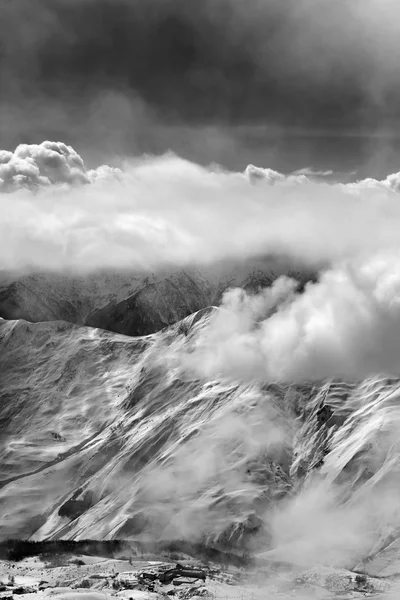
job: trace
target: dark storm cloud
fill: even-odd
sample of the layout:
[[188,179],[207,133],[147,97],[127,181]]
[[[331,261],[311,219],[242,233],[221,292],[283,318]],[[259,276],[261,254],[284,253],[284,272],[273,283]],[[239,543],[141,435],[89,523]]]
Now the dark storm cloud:
[[[78,96],[84,100],[100,88],[135,93],[163,116],[186,121],[250,121],[273,117],[294,122],[321,121],[324,125],[337,119],[346,122],[345,108],[352,110],[359,108],[361,97],[357,82],[350,81],[346,63],[331,56],[325,69],[320,68],[321,57],[309,55],[300,47],[301,60],[297,59],[292,49],[301,28],[305,27],[304,36],[309,36],[309,25],[301,18],[293,0],[284,3],[284,11],[277,2],[247,3],[245,14],[235,1],[224,0],[152,0],[54,0],[50,3],[42,0],[38,3],[9,2],[2,25],[5,42],[5,77],[11,77],[11,92],[29,90],[31,84],[51,97],[63,95],[65,99]],[[314,51],[322,50],[322,40],[309,38]]]
[[[346,0],[249,0],[243,3],[235,0],[61,0],[9,0],[3,2],[0,10],[1,58],[0,76],[1,94],[0,124],[3,146],[11,149],[21,142],[36,143],[45,138],[60,139],[77,147],[79,151],[106,143],[112,151],[161,152],[171,147],[180,153],[188,148],[189,157],[201,160],[209,153],[211,160],[234,154],[247,144],[235,129],[267,126],[266,137],[279,139],[288,128],[319,134],[331,131],[338,135],[390,126],[398,117],[398,68],[394,59],[397,46],[397,6],[389,0],[367,0],[362,3]],[[195,143],[189,140],[206,127],[215,134],[210,153],[206,134]],[[247,156],[247,163],[257,159]]]

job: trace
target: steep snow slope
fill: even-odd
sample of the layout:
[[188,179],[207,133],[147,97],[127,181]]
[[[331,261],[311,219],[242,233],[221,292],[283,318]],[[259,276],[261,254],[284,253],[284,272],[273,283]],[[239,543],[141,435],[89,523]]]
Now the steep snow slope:
[[233,382],[192,379],[179,368],[179,352],[190,352],[191,345],[217,309],[206,309],[152,336],[134,338],[60,322],[32,324],[21,321],[0,321],[1,422],[0,537],[31,536],[37,539],[60,537],[77,539],[122,537],[152,540],[183,538],[263,552],[261,559],[352,566],[393,542],[400,530],[398,458],[399,381],[377,378],[356,384],[336,382],[295,386],[273,384],[243,386]]
[[[2,463],[0,500],[1,504],[1,535],[67,536],[72,538],[144,535],[152,538],[221,533],[235,521],[240,522],[255,512],[255,503],[264,489],[257,480],[264,481],[275,472],[269,461],[282,460],[288,470],[290,460],[280,443],[276,446],[274,433],[270,440],[263,440],[269,412],[274,420],[282,418],[281,409],[263,401],[261,391],[243,388],[235,384],[182,380],[163,358],[171,344],[190,344],[190,327],[200,328],[210,311],[203,311],[170,329],[146,338],[129,338],[94,329],[59,323],[28,324],[22,321],[1,321],[2,423],[1,449]],[[259,455],[272,455],[257,471]],[[282,480],[282,490],[287,488],[287,475],[283,473],[276,478]],[[246,475],[247,461],[254,460],[254,467]]]

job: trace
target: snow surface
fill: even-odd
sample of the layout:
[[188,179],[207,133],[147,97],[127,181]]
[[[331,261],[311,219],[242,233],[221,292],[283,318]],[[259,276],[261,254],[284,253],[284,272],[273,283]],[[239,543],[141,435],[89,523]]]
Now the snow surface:
[[207,381],[183,375],[175,361],[178,352],[187,352],[216,310],[209,308],[153,335],[135,338],[62,322],[33,323],[0,320],[1,423],[0,524],[1,537],[88,539],[132,538],[145,541],[175,539],[196,540],[226,548],[247,548],[265,562],[281,561],[308,567],[319,563],[348,568],[361,564],[366,570],[373,559],[395,540],[400,530],[398,459],[399,380],[378,377],[358,383],[329,382],[305,385],[242,385],[229,381]]

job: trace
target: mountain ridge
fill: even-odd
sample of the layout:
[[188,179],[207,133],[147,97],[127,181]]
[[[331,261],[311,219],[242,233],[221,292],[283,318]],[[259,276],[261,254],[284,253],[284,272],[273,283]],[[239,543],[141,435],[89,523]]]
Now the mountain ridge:
[[295,277],[303,285],[308,281],[315,279],[315,275],[304,267],[289,268],[282,259],[260,257],[243,263],[224,263],[207,267],[176,268],[157,273],[123,272],[119,273],[97,272],[81,275],[46,273],[34,273],[22,275],[9,275],[0,284],[0,317],[7,319],[22,319],[32,322],[63,320],[78,324],[83,324],[129,335],[147,335],[172,324],[207,306],[219,304],[224,292],[231,287],[241,287],[249,291],[256,291],[269,286],[282,274]]
[[1,452],[0,536],[36,540],[125,538],[149,543],[180,539],[237,552],[259,552],[267,560],[313,564],[320,562],[349,567],[392,542],[397,530],[397,512],[390,499],[396,490],[395,483],[388,487],[388,476],[393,477],[399,444],[394,438],[400,380],[377,377],[361,382],[310,382],[303,385],[274,383],[252,384],[184,377],[169,356],[189,351],[219,309],[209,307],[149,336],[133,337],[63,322],[30,323],[0,320],[1,419],[2,427]]

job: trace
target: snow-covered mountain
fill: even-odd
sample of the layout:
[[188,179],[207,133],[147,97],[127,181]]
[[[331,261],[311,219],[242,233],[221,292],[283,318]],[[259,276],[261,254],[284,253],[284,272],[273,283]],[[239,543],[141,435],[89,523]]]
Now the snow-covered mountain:
[[0,316],[7,319],[25,319],[32,322],[59,320],[82,324],[91,313],[101,307],[113,301],[119,301],[133,293],[142,285],[143,277],[139,274],[123,274],[105,272],[86,275],[73,275],[50,273],[38,273],[19,275],[10,274],[0,281]]
[[[210,310],[190,316],[186,321],[152,336],[137,338],[126,337],[96,329],[79,327],[62,322],[31,324],[21,321],[1,321],[2,421],[2,479],[1,500],[3,508],[1,527],[3,537],[16,536],[87,538],[127,537],[143,535],[151,538],[222,534],[232,523],[255,514],[254,507],[262,490],[252,479],[269,477],[257,473],[257,464],[252,465],[255,473],[244,474],[247,459],[257,460],[260,442],[252,439],[253,452],[245,449],[238,456],[235,450],[238,435],[246,436],[244,425],[248,417],[252,422],[262,408],[255,396],[254,414],[243,415],[244,402],[250,392],[238,385],[184,380],[162,359],[171,344],[189,344],[191,336],[186,335],[192,326],[196,330],[206,320]],[[249,482],[244,491],[238,495],[237,483],[243,475]],[[220,460],[231,445],[232,455],[227,464]],[[206,441],[208,455],[197,456]],[[232,478],[231,467],[239,467],[240,473]],[[226,428],[225,440],[219,437],[220,427]],[[287,475],[282,473],[283,488],[287,487]]]
[[[220,302],[223,293],[228,287],[239,286],[245,289],[256,290],[269,285],[282,273],[292,273],[282,260],[261,257],[240,264],[231,262],[209,267],[165,270],[155,273],[123,272],[119,273],[99,272],[83,275],[56,274],[51,272],[9,276],[0,279],[0,317],[7,319],[22,319],[33,322],[62,320],[78,324],[86,324],[129,335],[147,335],[174,323],[198,310]],[[305,281],[313,276],[304,268],[300,268],[293,275]]]
[[260,552],[264,560],[355,566],[363,558],[376,553],[396,539],[400,524],[397,500],[399,443],[395,433],[399,415],[400,381],[376,378],[355,384],[332,382],[305,385],[259,384],[246,385],[222,380],[206,380],[186,374],[175,359],[182,352],[188,352],[217,310],[209,307],[157,333],[144,337],[131,337],[59,321],[33,324],[22,321],[0,321],[0,370],[2,379],[0,403],[1,453],[0,537],[94,539],[126,538],[147,540],[180,539],[201,540],[213,545]]

